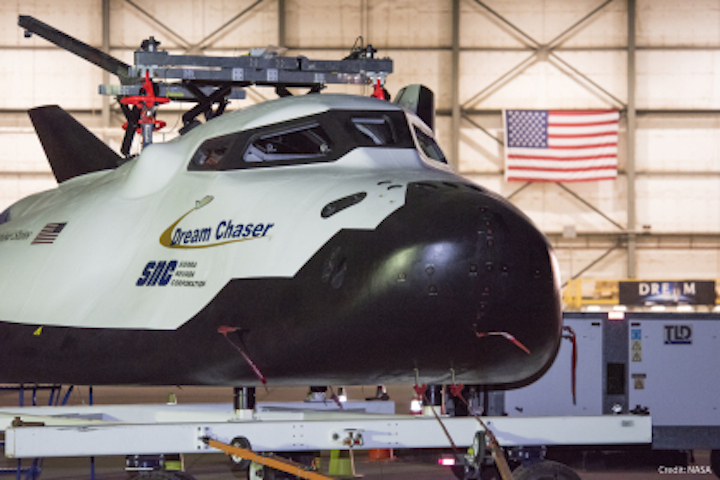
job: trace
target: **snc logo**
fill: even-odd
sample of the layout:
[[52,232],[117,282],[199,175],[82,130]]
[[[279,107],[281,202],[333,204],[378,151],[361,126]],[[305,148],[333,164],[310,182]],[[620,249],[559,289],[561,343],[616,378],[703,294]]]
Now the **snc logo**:
[[166,286],[171,280],[177,266],[177,261],[173,260],[171,261],[152,261],[148,262],[143,270],[142,275],[136,282],[136,286]]

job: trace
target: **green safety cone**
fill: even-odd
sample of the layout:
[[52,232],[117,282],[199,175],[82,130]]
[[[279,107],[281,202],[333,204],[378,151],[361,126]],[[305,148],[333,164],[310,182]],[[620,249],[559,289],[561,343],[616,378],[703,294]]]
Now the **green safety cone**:
[[183,472],[183,465],[182,456],[179,454],[165,454],[164,459],[165,471],[179,472]]
[[328,474],[332,476],[347,477],[353,477],[352,465],[351,464],[350,454],[348,450],[334,450],[331,451]]

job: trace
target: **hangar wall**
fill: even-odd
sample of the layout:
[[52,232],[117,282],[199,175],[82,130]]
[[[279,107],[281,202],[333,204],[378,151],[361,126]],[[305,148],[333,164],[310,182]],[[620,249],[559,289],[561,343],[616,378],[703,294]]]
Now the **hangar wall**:
[[[153,35],[172,53],[240,55],[255,46],[280,45],[289,48],[289,53],[316,58],[343,58],[359,35],[395,62],[395,72],[387,81],[392,94],[407,83],[422,83],[435,90],[438,110],[437,130],[444,149],[463,175],[509,197],[547,233],[556,248],[563,278],[719,279],[720,275],[720,0],[547,0],[543,1],[501,0],[123,0],[7,0],[0,5],[0,79],[5,93],[0,99],[0,210],[23,196],[56,186],[25,112],[29,107],[58,103],[118,150],[124,121],[116,103],[97,95],[98,84],[113,82],[97,68],[39,38],[26,38],[16,25],[18,14],[31,15],[132,64],[132,53],[146,37]],[[621,109],[618,180],[567,184],[504,182],[502,108]],[[232,109],[275,96],[271,90],[250,89],[247,100],[233,102]],[[179,125],[177,113],[164,108],[162,116],[170,127],[164,138],[173,137]],[[337,91],[362,93],[362,87],[333,87]]]

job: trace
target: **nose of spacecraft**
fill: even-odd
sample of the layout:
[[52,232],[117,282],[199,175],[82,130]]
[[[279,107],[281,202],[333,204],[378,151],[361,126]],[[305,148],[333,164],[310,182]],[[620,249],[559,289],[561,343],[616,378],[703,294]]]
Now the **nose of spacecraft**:
[[380,228],[386,249],[383,261],[374,268],[373,290],[393,291],[393,299],[402,298],[400,305],[387,303],[387,310],[398,314],[384,320],[386,325],[376,326],[390,335],[404,332],[405,340],[392,349],[394,353],[413,355],[422,374],[424,365],[445,365],[454,371],[462,381],[515,387],[530,382],[541,375],[553,361],[558,349],[562,326],[559,282],[554,254],[547,241],[528,218],[503,198],[483,188],[463,183],[427,181],[408,184],[405,206],[384,221]]

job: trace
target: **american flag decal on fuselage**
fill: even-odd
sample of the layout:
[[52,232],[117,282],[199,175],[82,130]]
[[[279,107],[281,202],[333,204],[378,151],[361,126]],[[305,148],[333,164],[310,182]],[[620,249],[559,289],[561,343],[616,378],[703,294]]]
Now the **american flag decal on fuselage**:
[[42,229],[31,243],[32,244],[52,244],[59,235],[67,223],[49,223]]

